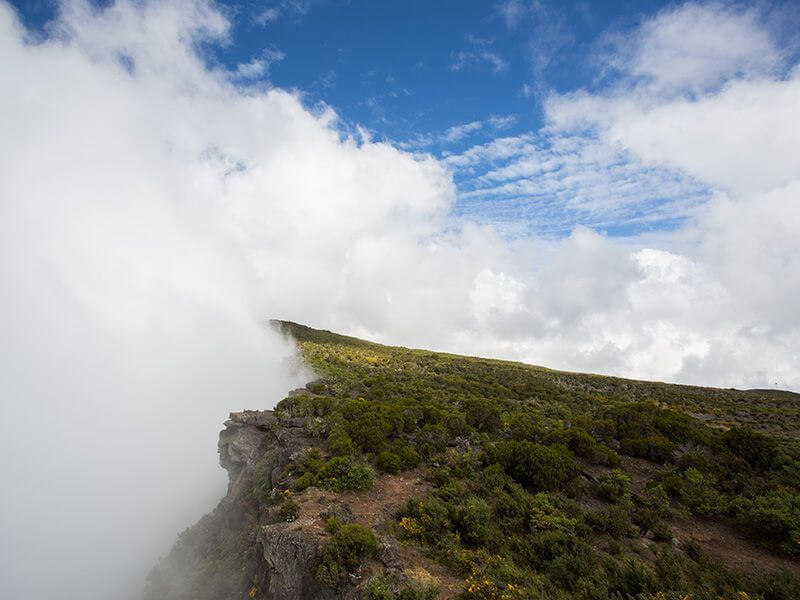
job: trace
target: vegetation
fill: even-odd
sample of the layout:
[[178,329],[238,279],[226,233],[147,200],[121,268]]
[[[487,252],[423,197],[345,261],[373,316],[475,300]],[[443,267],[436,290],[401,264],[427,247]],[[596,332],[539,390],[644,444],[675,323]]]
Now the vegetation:
[[[324,377],[304,394],[284,399],[275,409],[282,414],[312,418],[321,450],[296,460],[294,488],[299,491],[314,485],[336,492],[369,490],[374,478],[369,462],[381,473],[395,474],[415,468],[433,484],[429,495],[407,501],[392,526],[394,533],[408,544],[417,544],[463,580],[463,598],[679,598],[742,599],[740,592],[762,599],[800,598],[800,579],[787,573],[746,575],[729,570],[689,543],[672,543],[676,516],[736,523],[758,544],[788,558],[800,557],[800,450],[797,442],[800,405],[797,395],[696,388],[558,372],[521,364],[388,347],[283,322],[280,327],[295,338],[305,359]],[[356,525],[344,525],[332,535],[317,577],[328,586],[337,587],[375,550],[372,532]],[[362,587],[364,598],[423,598],[402,593],[380,578]]]
[[324,585],[331,588],[338,588],[349,579],[350,574],[356,572],[364,559],[369,556],[374,555],[377,550],[377,539],[370,528],[355,524],[339,525],[336,521],[332,521],[333,535],[327,543],[323,553],[322,560],[317,572],[317,578]]

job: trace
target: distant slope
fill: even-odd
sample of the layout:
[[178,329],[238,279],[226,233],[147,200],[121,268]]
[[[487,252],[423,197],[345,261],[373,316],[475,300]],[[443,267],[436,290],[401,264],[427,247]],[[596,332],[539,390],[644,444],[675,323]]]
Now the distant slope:
[[287,321],[271,320],[271,325],[299,342],[344,346],[403,355],[410,357],[438,357],[449,362],[460,363],[463,369],[489,370],[493,377],[505,372],[515,379],[522,377],[535,386],[545,386],[549,392],[557,395],[563,392],[597,395],[612,400],[649,400],[687,412],[712,426],[726,428],[734,424],[746,425],[783,439],[800,440],[800,394],[781,390],[742,390],[706,387],[627,379],[611,376],[561,371],[517,362],[470,357],[383,345]]

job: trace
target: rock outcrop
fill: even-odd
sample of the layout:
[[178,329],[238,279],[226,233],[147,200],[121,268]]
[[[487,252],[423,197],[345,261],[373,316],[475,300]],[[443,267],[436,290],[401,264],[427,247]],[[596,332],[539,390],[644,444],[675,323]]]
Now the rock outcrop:
[[280,520],[275,510],[264,510],[255,497],[257,485],[262,492],[271,490],[295,455],[313,443],[307,433],[307,421],[301,418],[281,418],[271,411],[246,411],[231,414],[219,438],[218,447],[221,465],[229,474],[228,492],[213,512],[202,519],[198,524],[184,532],[170,554],[155,567],[150,575],[145,600],[231,600],[245,597],[266,600],[292,598],[307,600],[326,598],[327,594],[316,583],[313,577],[324,539],[312,528],[304,527],[300,520],[289,523]]

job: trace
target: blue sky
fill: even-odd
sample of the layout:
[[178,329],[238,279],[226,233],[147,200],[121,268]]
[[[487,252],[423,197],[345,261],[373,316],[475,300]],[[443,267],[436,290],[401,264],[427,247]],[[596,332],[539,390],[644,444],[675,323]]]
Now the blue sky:
[[[600,164],[588,160],[572,168],[591,175],[590,180],[573,181],[559,160],[553,165],[546,185],[540,185],[535,176],[509,181],[486,175],[536,154],[559,158],[558,143],[546,130],[543,104],[549,96],[586,89],[599,92],[616,80],[597,58],[613,35],[624,35],[669,4],[650,0],[619,2],[384,2],[329,0],[285,0],[281,2],[224,2],[223,7],[232,25],[228,43],[203,48],[208,61],[240,74],[242,84],[264,83],[299,92],[307,106],[329,105],[340,115],[342,129],[366,128],[374,140],[386,140],[409,151],[429,153],[449,161],[459,193],[451,214],[455,220],[491,222],[513,237],[533,232],[554,237],[566,236],[577,225],[585,225],[613,236],[626,236],[674,229],[683,223],[689,211],[709,198],[706,186],[671,169],[642,165],[622,151]],[[44,0],[15,2],[28,26],[40,30],[55,14],[54,3]],[[518,151],[461,164],[454,157],[498,139],[516,140]],[[554,186],[552,176],[561,177]]]

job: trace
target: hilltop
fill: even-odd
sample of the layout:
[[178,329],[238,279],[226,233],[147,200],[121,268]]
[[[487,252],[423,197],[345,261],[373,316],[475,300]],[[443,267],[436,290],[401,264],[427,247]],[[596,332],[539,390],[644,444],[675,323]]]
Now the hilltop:
[[147,600],[220,600],[244,598],[362,598],[369,600],[456,598],[509,599],[676,599],[786,599],[800,597],[800,395],[762,390],[713,389],[557,371],[524,364],[387,346],[283,321],[271,325],[296,341],[298,351],[320,378],[290,393],[271,411],[234,412],[220,436],[220,461],[230,474],[229,492],[216,509],[187,531],[151,574]]

